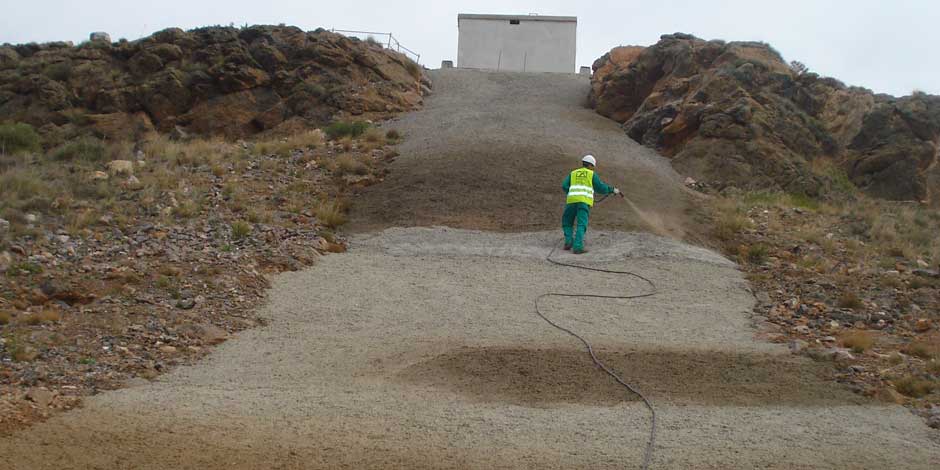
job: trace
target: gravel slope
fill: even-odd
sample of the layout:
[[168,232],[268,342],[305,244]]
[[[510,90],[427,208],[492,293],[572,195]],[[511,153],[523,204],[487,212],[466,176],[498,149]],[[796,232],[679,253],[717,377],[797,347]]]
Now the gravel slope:
[[[398,229],[357,238],[350,253],[325,257],[313,270],[277,276],[265,314],[272,319],[266,327],[244,332],[197,366],[175,370],[156,382],[98,396],[82,408],[0,441],[0,453],[13,469],[74,468],[621,468],[639,465],[648,426],[647,411],[593,369],[576,341],[545,325],[532,311],[532,299],[541,292],[579,287],[596,292],[635,291],[644,286],[622,278],[555,267],[544,261],[556,233],[498,234],[447,229]],[[639,272],[652,278],[663,291],[653,298],[619,302],[555,300],[546,303],[548,314],[583,333],[598,346],[601,356],[649,393],[661,412],[661,431],[653,468],[937,468],[940,449],[921,422],[901,407],[867,402],[830,383],[826,366],[785,354],[781,347],[754,341],[748,318],[752,300],[733,265],[714,253],[646,235],[594,232],[592,241],[599,254],[578,261]]]
[[[532,310],[535,297],[547,291],[635,292],[647,286],[623,277],[556,267],[543,260],[558,236],[561,177],[586,150],[599,156],[601,175],[630,194],[635,206],[612,200],[595,209],[588,243],[592,252],[576,262],[635,271],[656,281],[660,294],[631,302],[548,298],[544,304],[550,317],[588,337],[604,360],[653,398],[661,418],[653,468],[898,468],[923,469],[940,467],[940,444],[920,420],[901,407],[868,402],[832,383],[828,366],[792,356],[781,347],[756,341],[749,319],[753,299],[734,264],[712,252],[654,235],[622,232],[630,227],[680,237],[695,234],[685,215],[691,204],[669,163],[628,140],[614,124],[581,107],[588,81],[576,76],[445,71],[435,73],[436,93],[425,110],[404,117],[396,124],[408,137],[386,183],[369,188],[355,204],[354,227],[366,233],[354,239],[350,253],[325,257],[312,270],[276,276],[265,312],[269,325],[240,334],[198,365],[178,369],[155,381],[93,397],[85,407],[0,440],[1,461],[12,469],[451,468],[636,468],[640,463],[649,424],[647,410],[594,369],[578,342],[541,321]],[[437,224],[500,231],[496,233],[437,228],[396,228]]]
[[512,231],[531,231],[557,228],[564,197],[560,187],[565,175],[580,164],[581,156],[590,152],[598,158],[598,174],[609,183],[621,188],[636,204],[638,211],[612,204],[599,207],[592,213],[594,227],[624,230],[642,230],[681,237],[691,230],[686,212],[690,205],[680,177],[663,157],[629,139],[617,124],[584,106],[590,86],[588,77],[562,74],[532,74],[451,69],[430,72],[436,89],[424,108],[385,125],[399,130],[405,137],[398,159],[389,167],[391,172],[382,184],[368,188],[355,202],[352,227],[361,230],[376,230],[390,227],[444,225],[461,228]]

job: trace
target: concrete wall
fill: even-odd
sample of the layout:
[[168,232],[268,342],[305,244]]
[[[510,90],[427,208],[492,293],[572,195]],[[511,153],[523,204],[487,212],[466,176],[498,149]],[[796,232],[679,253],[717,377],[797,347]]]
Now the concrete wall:
[[[515,71],[576,73],[576,17],[519,16],[499,15],[468,15],[460,14],[458,18],[459,35],[457,67]],[[517,20],[519,24],[510,24],[511,20]]]

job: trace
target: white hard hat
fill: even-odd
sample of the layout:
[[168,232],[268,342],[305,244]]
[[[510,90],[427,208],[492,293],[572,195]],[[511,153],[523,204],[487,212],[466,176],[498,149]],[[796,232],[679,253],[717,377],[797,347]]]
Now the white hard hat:
[[582,162],[591,164],[592,166],[596,166],[596,160],[594,156],[589,154],[590,155],[586,155],[582,158]]

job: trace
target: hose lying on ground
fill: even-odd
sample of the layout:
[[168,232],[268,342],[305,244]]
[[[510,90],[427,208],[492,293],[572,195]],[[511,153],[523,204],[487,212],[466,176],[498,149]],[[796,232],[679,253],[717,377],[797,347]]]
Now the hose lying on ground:
[[640,294],[624,295],[573,294],[569,293],[546,293],[537,297],[535,301],[535,311],[541,318],[552,326],[578,339],[583,343],[595,364],[622,386],[640,398],[651,413],[651,425],[649,438],[644,455],[643,469],[647,470],[650,464],[654,447],[657,428],[657,418],[655,409],[650,400],[635,387],[629,384],[599,359],[590,343],[583,337],[571,330],[551,320],[540,310],[540,300],[549,297],[581,298],[624,299],[634,299],[654,296],[657,292],[656,286],[651,280],[633,272],[602,269],[561,262],[551,258],[557,250],[557,244],[545,259],[549,262],[559,266],[597,272],[631,276],[646,282],[652,288],[649,292]]

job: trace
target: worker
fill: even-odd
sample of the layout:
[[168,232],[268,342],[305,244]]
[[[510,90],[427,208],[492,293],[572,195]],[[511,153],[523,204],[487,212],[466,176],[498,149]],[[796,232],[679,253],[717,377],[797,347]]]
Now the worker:
[[565,179],[562,186],[567,195],[566,204],[562,220],[562,227],[565,239],[564,250],[572,250],[576,254],[582,254],[588,251],[584,249],[583,240],[588,224],[591,207],[594,205],[594,197],[595,193],[603,195],[612,194],[624,197],[621,191],[606,184],[595,174],[596,160],[593,155],[587,155],[582,158],[582,167],[571,172]]

